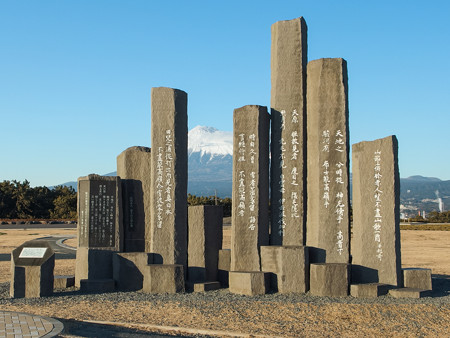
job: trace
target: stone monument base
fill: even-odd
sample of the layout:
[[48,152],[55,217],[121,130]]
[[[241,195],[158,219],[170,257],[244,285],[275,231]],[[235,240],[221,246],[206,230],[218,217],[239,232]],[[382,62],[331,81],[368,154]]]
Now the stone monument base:
[[109,250],[103,250],[95,249],[84,247],[77,247],[76,259],[75,280],[75,286],[81,287],[80,282],[83,279],[112,279],[113,275],[112,262],[112,256],[114,252]]
[[146,267],[151,263],[151,254],[143,252],[126,252],[124,253],[115,253],[113,256],[113,279],[115,280],[117,289],[123,291],[135,291],[143,289],[143,280]]
[[229,271],[229,291],[232,293],[251,296],[258,295],[262,295],[267,293],[270,287],[270,273],[257,271],[253,272]]
[[420,298],[430,296],[431,292],[430,290],[426,290],[414,288],[399,288],[397,289],[393,289],[389,290],[389,295],[395,298]]
[[411,288],[427,290],[432,290],[432,273],[431,269],[419,268],[402,268],[403,282],[403,286],[406,288]]
[[188,291],[199,292],[203,292],[216,290],[221,288],[221,283],[217,281],[212,281],[214,282],[189,282],[187,283],[187,287]]
[[350,264],[342,263],[315,263],[310,265],[310,291],[312,295],[318,296],[341,297],[348,296],[349,292],[350,268]]
[[185,291],[185,287],[184,272],[183,265],[169,264],[149,264],[145,269],[143,276],[143,286],[142,291],[148,293],[177,293]]
[[376,283],[366,283],[364,284],[354,284],[350,285],[350,292],[351,296],[358,298],[375,298],[384,295],[388,294],[389,290],[394,287],[386,284]]
[[80,280],[80,290],[81,292],[96,293],[100,293],[111,292],[115,291],[115,283],[113,279],[84,279]]

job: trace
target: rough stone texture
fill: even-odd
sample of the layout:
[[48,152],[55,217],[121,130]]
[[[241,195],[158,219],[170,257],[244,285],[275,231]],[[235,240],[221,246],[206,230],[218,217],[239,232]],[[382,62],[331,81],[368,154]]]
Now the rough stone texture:
[[432,273],[431,269],[417,268],[402,268],[403,279],[403,286],[406,288],[413,288],[427,290],[432,290]]
[[89,292],[98,293],[111,292],[115,291],[115,283],[113,279],[82,279],[80,282],[80,291],[83,292]]
[[185,291],[184,271],[182,265],[154,264],[149,264],[145,269],[144,275],[143,286],[142,291],[148,293],[176,293]]
[[306,76],[307,54],[307,27],[304,18],[298,18],[293,20],[276,22],[272,27],[271,68],[271,120],[271,150],[272,154],[271,171],[271,232],[270,241],[271,245],[305,245],[305,222],[306,218],[304,198],[306,187],[305,167],[306,143],[305,121],[306,103]]
[[[11,273],[10,296],[14,298],[28,298],[49,296],[53,295],[55,255],[48,243],[44,241],[30,241],[13,250],[11,256]],[[37,257],[21,257],[23,250],[29,250],[32,248],[46,248],[45,252]]]
[[152,258],[151,254],[140,252],[135,252],[131,253],[115,253],[113,256],[113,279],[115,280],[117,289],[123,291],[135,291],[143,288],[143,274],[145,273],[147,265],[152,263]]
[[222,246],[223,206],[204,206],[190,206],[188,209],[188,273],[187,279],[191,282],[196,282],[217,281],[218,275],[218,257],[219,251]]
[[374,283],[369,283],[365,284],[354,284],[350,285],[350,292],[351,296],[359,298],[374,298],[378,297],[382,295],[386,295],[392,287],[392,286],[386,284]]
[[310,262],[349,263],[350,235],[349,208],[350,204],[349,195],[349,156],[347,70],[346,61],[342,59],[321,59],[308,62],[307,69],[307,215],[307,246],[310,246]]
[[80,280],[83,279],[96,279],[94,280],[113,279],[112,257],[115,252],[108,250],[104,250],[94,249],[82,247],[78,247],[76,255],[75,276],[75,286],[80,287]]
[[221,284],[222,287],[228,287],[229,285],[229,272],[231,268],[231,250],[229,249],[221,249],[220,251],[219,249],[218,264],[218,279]]
[[352,254],[352,283],[372,283],[377,282],[401,287],[400,217],[400,180],[398,166],[398,144],[395,135],[369,142],[361,142],[352,146],[353,200],[353,231]]
[[120,177],[114,176],[103,176],[92,174],[85,177],[79,177],[78,182],[78,247],[93,248],[104,250],[123,251],[123,245],[122,199],[122,189]]
[[184,91],[163,87],[152,88],[151,95],[151,138],[152,150],[151,155],[152,159],[151,184],[151,225],[150,252],[155,254],[154,263],[159,264],[180,264],[187,269],[187,148],[187,95]]
[[67,288],[71,287],[75,285],[75,276],[73,275],[64,275],[62,276],[54,276],[54,289],[60,289]]
[[254,272],[236,271],[230,271],[229,276],[229,291],[232,293],[251,296],[260,295],[266,294],[270,288],[270,273],[262,272],[258,271]]
[[393,289],[389,290],[389,295],[395,298],[420,298],[424,297],[431,296],[431,292],[430,290],[426,290],[414,288],[401,288],[397,289]]
[[205,292],[220,289],[221,285],[219,281],[215,281],[211,282],[197,282],[193,283],[189,282],[187,283],[188,289],[189,291],[198,292]]
[[151,149],[146,147],[130,147],[117,156],[117,175],[121,178],[122,184],[123,217],[124,239],[124,252],[150,252],[150,235],[151,231],[150,222],[150,212],[151,208],[150,199],[151,175]]
[[259,247],[269,243],[269,224],[268,220],[269,194],[269,175],[268,171],[269,161],[269,124],[270,118],[266,107],[249,105],[234,110],[233,123],[233,187],[232,198],[233,202],[232,210],[231,257],[231,271],[260,271]]
[[261,261],[262,271],[273,273],[274,278],[271,281],[271,287],[272,289],[281,293],[289,293],[293,292],[298,293],[306,293],[309,289],[309,252],[307,247],[303,246],[261,246]]
[[349,294],[350,270],[350,264],[340,263],[315,263],[310,265],[310,290],[311,294],[317,296],[340,297],[344,297]]

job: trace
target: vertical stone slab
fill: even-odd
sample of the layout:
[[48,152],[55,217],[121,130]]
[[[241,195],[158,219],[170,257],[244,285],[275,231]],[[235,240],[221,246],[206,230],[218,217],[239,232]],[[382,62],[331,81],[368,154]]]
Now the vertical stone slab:
[[304,193],[306,189],[305,169],[306,141],[305,133],[306,91],[307,39],[307,26],[303,17],[288,21],[279,21],[272,25],[271,72],[271,115],[272,119],[271,130],[271,151],[272,155],[271,168],[271,230],[270,241],[271,245],[295,245],[300,246],[305,244],[305,212]]
[[223,206],[200,205],[202,206],[190,206],[188,210],[188,280],[191,282],[210,282],[218,280],[218,259],[219,251],[222,245]]
[[150,212],[151,208],[150,201],[151,171],[151,149],[146,147],[130,147],[117,156],[117,175],[121,178],[122,186],[123,214],[124,240],[124,252],[137,252],[150,251]]
[[352,146],[353,198],[353,216],[352,283],[368,283],[375,282],[393,285],[401,287],[400,217],[400,181],[398,165],[398,143],[395,135],[369,142],[361,142]]
[[152,159],[151,182],[151,229],[150,252],[154,254],[153,260],[154,264],[180,264],[187,269],[187,138],[188,133],[187,124],[187,94],[180,90],[162,87],[152,88],[151,95],[151,138],[152,150],[151,155]]
[[231,271],[260,271],[260,264],[259,247],[268,244],[269,238],[268,220],[269,192],[269,124],[270,118],[266,107],[249,105],[234,110],[233,123],[234,127],[233,146],[233,189],[232,196],[233,202],[232,213],[231,258]]
[[86,177],[80,177],[78,180],[78,218],[79,222],[78,229],[78,247],[99,249],[102,250],[123,251],[123,245],[122,199],[121,182],[120,177],[114,176],[103,176],[92,174]]
[[348,112],[347,69],[346,61],[342,59],[320,59],[309,62],[307,68],[307,224],[307,245],[311,247],[310,254],[310,262],[349,263],[350,240],[349,233],[349,145]]

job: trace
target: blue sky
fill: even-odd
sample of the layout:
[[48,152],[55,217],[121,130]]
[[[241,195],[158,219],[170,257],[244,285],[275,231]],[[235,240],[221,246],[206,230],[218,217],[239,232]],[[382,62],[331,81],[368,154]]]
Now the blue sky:
[[131,145],[150,146],[150,87],[164,86],[182,89],[188,93],[189,129],[201,124],[231,131],[233,109],[248,104],[270,105],[270,60],[271,26],[274,22],[304,16],[308,26],[308,60],[326,57],[342,57],[348,61],[351,144],[395,134],[399,138],[400,177],[419,175],[450,179],[449,133],[450,105],[450,1],[136,1],[38,1],[0,0],[0,180],[29,180],[32,186],[59,184],[92,173],[104,174],[116,170],[116,156]]

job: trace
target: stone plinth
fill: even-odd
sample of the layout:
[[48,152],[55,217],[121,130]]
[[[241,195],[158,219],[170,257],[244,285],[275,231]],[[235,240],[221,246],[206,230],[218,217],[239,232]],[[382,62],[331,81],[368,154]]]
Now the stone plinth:
[[122,251],[123,247],[122,199],[122,189],[120,177],[114,176],[103,176],[92,174],[86,177],[79,177],[78,182],[78,246],[85,248],[94,248],[103,250]]
[[271,245],[305,245],[305,209],[304,192],[306,188],[305,165],[305,159],[306,135],[305,131],[306,93],[307,37],[307,27],[304,18],[298,18],[293,20],[276,22],[272,27],[271,68],[271,138],[271,150],[272,154],[271,171],[271,232],[270,241]]
[[150,212],[151,208],[150,199],[151,175],[151,149],[146,147],[131,147],[122,152],[117,158],[117,175],[121,178],[122,186],[124,245],[124,252],[150,252]]
[[267,293],[270,288],[270,273],[262,272],[259,271],[255,272],[233,271],[229,271],[229,291],[232,293],[251,296],[258,295],[262,295]]
[[151,141],[152,149],[151,156],[152,160],[151,181],[151,221],[150,252],[155,254],[154,263],[159,264],[180,264],[187,269],[187,137],[188,133],[187,124],[187,95],[184,91],[168,88],[160,87],[151,89]]
[[73,275],[61,275],[57,276],[54,276],[54,289],[63,289],[71,287],[75,285],[75,276]]
[[310,262],[349,263],[349,250],[350,246],[349,225],[349,157],[348,106],[347,79],[347,70],[346,61],[342,59],[320,59],[309,62],[307,68],[307,196],[307,246],[313,247],[310,251]]
[[44,241],[31,241],[24,244],[13,250],[11,256],[11,273],[10,296],[14,298],[28,298],[48,296],[53,294],[54,275],[55,255],[48,243]]
[[142,291],[148,293],[177,293],[185,291],[185,286],[183,266],[181,265],[155,264],[149,264],[146,268],[143,274],[144,275]]
[[308,248],[304,246],[261,246],[261,261],[262,271],[274,273],[274,277],[271,281],[271,288],[281,293],[289,293],[293,292],[298,293],[306,293],[309,289],[309,255]]
[[353,230],[352,253],[352,283],[372,283],[377,282],[401,287],[400,218],[400,180],[398,166],[398,144],[395,135],[369,142],[361,142],[352,146],[353,196]]
[[410,288],[428,290],[432,290],[432,273],[431,269],[417,268],[402,268],[403,280],[403,286],[406,288]]
[[204,292],[216,290],[220,288],[221,286],[220,282],[216,281],[212,281],[214,282],[188,282],[187,284],[189,291],[198,292]]
[[94,249],[82,247],[78,247],[76,255],[75,280],[75,286],[80,287],[80,279],[91,279],[95,280],[112,279],[113,277],[112,258],[114,252],[109,250],[104,250]]
[[350,292],[351,296],[359,298],[375,298],[384,295],[386,295],[392,287],[392,286],[386,284],[374,283],[368,283],[366,284],[354,284],[350,285]]
[[188,247],[188,275],[187,277],[190,282],[210,282],[217,281],[218,275],[218,257],[219,251],[222,246],[223,206],[204,206],[189,206],[188,211],[188,236],[189,240]]
[[113,279],[84,279],[80,280],[80,291],[82,292],[91,293],[100,293],[111,292],[115,291],[115,283]]
[[317,296],[340,297],[344,297],[349,294],[350,270],[350,264],[340,263],[316,263],[310,265],[310,290],[311,294]]
[[113,279],[115,280],[117,289],[123,291],[135,291],[143,288],[143,280],[147,265],[152,263],[152,259],[151,254],[140,252],[135,252],[133,253],[115,253],[113,256]]
[[431,290],[426,290],[414,288],[401,288],[397,289],[393,289],[389,290],[389,295],[395,298],[421,298],[431,296]]
[[229,285],[229,272],[231,268],[231,250],[229,249],[221,249],[220,251],[219,249],[218,264],[218,279],[221,284],[222,287],[228,287]]
[[269,224],[268,220],[269,194],[269,175],[268,171],[269,159],[269,124],[270,118],[265,107],[250,105],[234,110],[233,123],[233,187],[232,198],[233,202],[232,209],[231,260],[231,271],[260,271],[259,247],[269,243]]

